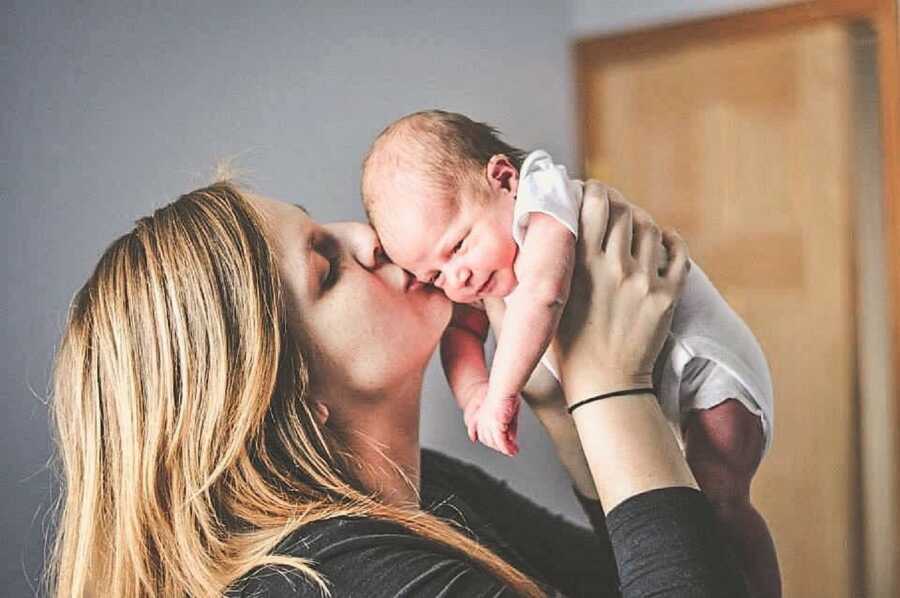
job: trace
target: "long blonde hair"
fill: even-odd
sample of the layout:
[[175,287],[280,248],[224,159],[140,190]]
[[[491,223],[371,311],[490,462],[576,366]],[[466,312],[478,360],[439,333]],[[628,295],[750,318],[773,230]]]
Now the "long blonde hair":
[[62,480],[59,527],[48,572],[49,592],[59,597],[101,595],[122,597],[219,595],[250,570],[271,564],[296,568],[328,595],[328,583],[307,560],[272,553],[283,538],[307,523],[342,516],[377,518],[394,522],[423,537],[447,545],[525,596],[544,596],[543,591],[525,575],[451,525],[422,510],[385,505],[366,492],[351,474],[338,433],[318,423],[309,396],[309,366],[303,349],[287,331],[283,293],[274,258],[258,215],[233,184],[223,181],[187,194],[143,219],[105,251],[92,275],[74,298],[54,369],[52,408]]

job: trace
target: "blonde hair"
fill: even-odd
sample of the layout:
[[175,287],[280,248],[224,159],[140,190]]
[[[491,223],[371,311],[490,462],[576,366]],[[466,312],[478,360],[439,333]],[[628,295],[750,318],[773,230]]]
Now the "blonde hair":
[[274,257],[257,214],[234,185],[223,181],[185,195],[138,222],[133,230],[112,243],[73,301],[54,369],[52,409],[63,485],[58,532],[48,574],[49,593],[60,597],[98,595],[123,597],[219,595],[251,570],[266,566],[292,566],[328,595],[328,582],[307,560],[272,553],[285,537],[307,523],[343,516],[376,518],[394,522],[425,538],[446,545],[524,595],[543,596],[543,591],[529,578],[448,523],[419,509],[383,505],[349,474],[348,456],[336,432],[318,423],[309,395],[309,361],[287,330],[284,299]]

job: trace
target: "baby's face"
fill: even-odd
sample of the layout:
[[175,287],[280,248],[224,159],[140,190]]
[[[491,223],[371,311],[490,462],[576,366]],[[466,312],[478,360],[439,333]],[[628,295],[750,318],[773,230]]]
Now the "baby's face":
[[434,197],[436,193],[426,193],[416,197],[394,197],[391,205],[403,207],[392,211],[376,227],[386,253],[394,262],[415,275],[418,280],[440,287],[452,301],[466,303],[488,297],[505,297],[516,287],[517,281],[513,268],[518,249],[512,237],[513,201],[511,195],[497,194],[478,200],[473,193],[463,192],[457,206],[447,197]]

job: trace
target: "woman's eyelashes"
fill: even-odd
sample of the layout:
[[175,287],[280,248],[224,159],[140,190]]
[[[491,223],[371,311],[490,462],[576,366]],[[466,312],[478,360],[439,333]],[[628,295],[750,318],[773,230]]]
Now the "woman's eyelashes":
[[337,282],[340,273],[342,261],[342,253],[337,239],[329,235],[325,235],[316,240],[315,247],[316,252],[324,258],[327,265],[320,279],[320,286],[322,291],[328,290]]
[[333,257],[325,256],[327,267],[320,286],[323,291],[327,290],[333,286],[337,280],[340,269],[340,257]]

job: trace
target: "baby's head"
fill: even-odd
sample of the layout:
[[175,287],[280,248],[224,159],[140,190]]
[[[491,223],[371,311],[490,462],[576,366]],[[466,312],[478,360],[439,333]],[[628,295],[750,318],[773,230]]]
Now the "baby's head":
[[517,248],[511,233],[518,172],[526,153],[502,141],[494,128],[458,114],[434,110],[410,114],[391,124],[376,138],[363,163],[362,194],[367,214],[391,260],[416,276],[420,281],[432,283],[441,288],[453,301],[470,302],[481,297],[503,297],[514,289],[517,281],[513,269]]

